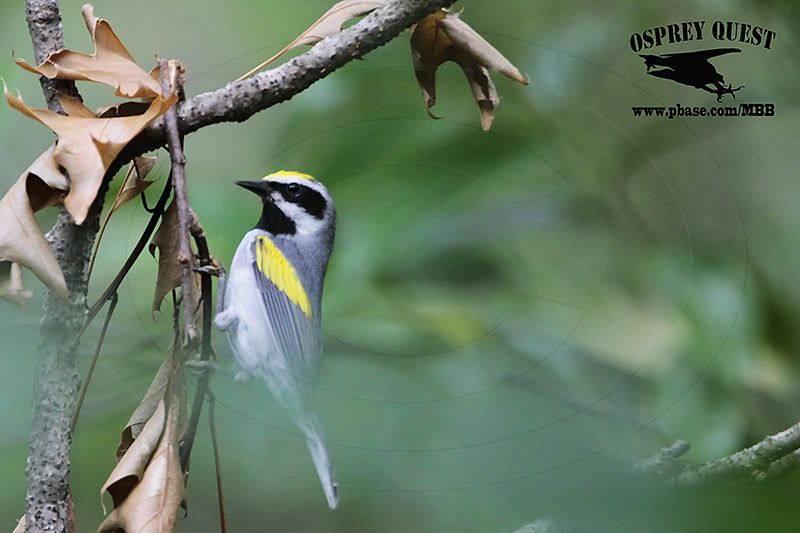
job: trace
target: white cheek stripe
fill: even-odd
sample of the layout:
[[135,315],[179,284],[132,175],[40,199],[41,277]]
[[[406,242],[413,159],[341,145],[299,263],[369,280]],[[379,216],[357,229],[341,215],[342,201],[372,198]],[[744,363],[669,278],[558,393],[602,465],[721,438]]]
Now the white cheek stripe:
[[309,214],[301,207],[284,199],[280,193],[273,193],[272,198],[275,205],[287,216],[295,223],[298,235],[311,235],[321,230],[324,224],[324,220],[318,219]]

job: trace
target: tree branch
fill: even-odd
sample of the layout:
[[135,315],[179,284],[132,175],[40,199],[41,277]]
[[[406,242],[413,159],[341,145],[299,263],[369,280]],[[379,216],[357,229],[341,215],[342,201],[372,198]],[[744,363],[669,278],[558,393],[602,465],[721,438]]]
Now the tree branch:
[[[198,337],[194,320],[197,308],[197,303],[194,299],[194,259],[191,247],[189,234],[192,217],[188,196],[185,172],[185,158],[183,150],[183,136],[178,131],[175,107],[173,106],[164,114],[167,128],[167,143],[171,161],[171,172],[174,191],[174,199],[177,208],[178,228],[178,256],[181,268],[181,291],[184,313],[184,341],[191,346]],[[177,61],[171,60],[161,60],[159,64],[160,68],[162,93],[167,94],[178,93],[182,92],[182,69]]]
[[795,469],[800,469],[800,422],[779,433],[766,437],[757,443],[745,449],[717,460],[698,465],[678,459],[689,450],[689,444],[680,440],[660,450],[652,456],[636,464],[637,470],[652,473],[671,480],[680,485],[697,485],[715,482],[722,482],[746,479],[761,481],[781,476]]
[[[290,99],[352,60],[359,58],[390,41],[404,30],[434,11],[453,4],[456,0],[395,0],[376,10],[359,22],[337,34],[318,43],[308,51],[274,69],[259,73],[243,81],[229,84],[219,89],[194,96],[177,106],[177,122],[180,133],[185,135],[207,126],[224,122],[243,122],[256,113]],[[139,135],[121,155],[126,161],[163,145],[166,139],[166,117],[162,117]]]
[[718,481],[726,481],[743,478],[754,478],[759,480],[785,473],[788,469],[800,466],[798,459],[800,447],[800,422],[783,431],[765,438],[754,445],[726,457],[698,466],[689,468],[675,478],[678,483],[687,485]]
[[[83,226],[74,225],[68,213],[62,207],[55,225],[46,237],[63,272],[69,293],[68,300],[63,300],[46,289],[41,323],[40,358],[39,369],[34,388],[34,404],[30,451],[27,467],[26,521],[28,531],[66,532],[74,530],[74,519],[69,487],[71,431],[71,420],[80,383],[76,351],[85,308],[88,283],[87,268],[95,235],[99,227],[99,217],[106,188],[104,185]],[[40,62],[50,53],[63,47],[61,21],[57,0],[26,0],[26,17],[36,59]],[[57,97],[58,92],[80,97],[73,82],[40,79],[48,108],[63,113]]]

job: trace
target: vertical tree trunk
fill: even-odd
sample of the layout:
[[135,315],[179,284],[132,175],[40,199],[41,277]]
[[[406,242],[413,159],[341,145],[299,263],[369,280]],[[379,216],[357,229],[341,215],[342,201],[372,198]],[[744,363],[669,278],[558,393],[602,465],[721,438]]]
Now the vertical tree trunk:
[[[88,279],[88,262],[98,228],[103,195],[102,190],[83,226],[76,226],[67,212],[62,207],[55,225],[46,237],[64,273],[70,296],[65,302],[46,289],[41,330],[39,371],[35,384],[35,397],[30,452],[27,467],[28,484],[26,500],[27,531],[68,532],[74,529],[74,521],[69,486],[71,433],[70,425],[80,382],[77,364],[77,352],[79,333],[85,316]],[[26,16],[37,62],[41,62],[50,52],[63,48],[61,20],[57,0],[26,0]],[[41,78],[42,87],[49,109],[62,111],[56,95],[62,93],[79,96],[73,82],[53,81]]]

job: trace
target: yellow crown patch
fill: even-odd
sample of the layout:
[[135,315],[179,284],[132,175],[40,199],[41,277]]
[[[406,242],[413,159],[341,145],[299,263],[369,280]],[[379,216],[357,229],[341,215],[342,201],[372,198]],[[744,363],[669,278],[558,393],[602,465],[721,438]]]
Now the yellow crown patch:
[[297,177],[308,180],[312,181],[316,181],[314,177],[309,174],[293,171],[281,170],[264,177],[262,180],[266,181],[273,178],[286,177]]
[[294,268],[278,247],[267,237],[262,235],[256,238],[256,261],[258,270],[264,274],[274,285],[288,297],[290,301],[298,305],[303,312],[310,319],[312,315],[311,305],[307,294]]

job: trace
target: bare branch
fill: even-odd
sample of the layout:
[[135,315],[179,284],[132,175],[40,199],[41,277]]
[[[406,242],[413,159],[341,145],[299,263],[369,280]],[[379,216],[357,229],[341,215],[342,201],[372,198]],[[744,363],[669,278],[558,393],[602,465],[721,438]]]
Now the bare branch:
[[[185,173],[185,158],[183,150],[183,137],[178,131],[175,107],[173,105],[165,114],[168,150],[170,154],[172,182],[174,189],[174,199],[177,207],[179,260],[181,267],[181,295],[183,300],[185,341],[190,344],[198,337],[194,322],[197,304],[194,300],[194,287],[193,255],[190,242],[190,227],[192,216],[188,196]],[[181,93],[182,79],[182,69],[177,61],[171,60],[160,60],[160,67],[162,91],[165,94]]]
[[[404,30],[438,9],[453,4],[456,0],[395,0],[376,10],[359,22],[336,35],[325,39],[318,43],[307,52],[274,69],[263,72],[240,82],[231,83],[219,89],[194,96],[177,107],[178,130],[184,135],[213,124],[224,122],[243,122],[256,113],[290,99],[352,60],[359,58],[390,41]],[[121,155],[127,162],[134,157],[163,145],[167,137],[166,126],[166,117],[162,117],[138,136]]]
[[677,460],[689,450],[690,446],[686,441],[678,440],[669,446],[662,448],[652,456],[640,462],[636,466],[637,470],[654,473],[661,476],[672,477],[683,472],[685,468],[683,465],[679,464]]
[[783,473],[786,469],[800,466],[800,461],[794,456],[798,455],[800,447],[800,422],[787,429],[774,435],[768,436],[754,445],[738,452],[715,461],[696,467],[687,470],[676,478],[677,482],[683,484],[695,484],[713,481],[723,481],[741,478],[753,478],[761,480],[773,474]]

